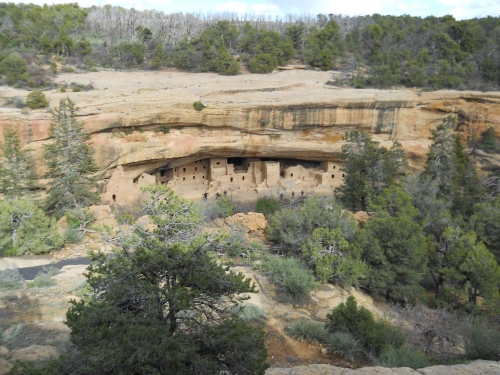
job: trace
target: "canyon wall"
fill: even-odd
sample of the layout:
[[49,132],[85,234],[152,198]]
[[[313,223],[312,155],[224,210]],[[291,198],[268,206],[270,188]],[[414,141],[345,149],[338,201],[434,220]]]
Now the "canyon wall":
[[[372,133],[376,139],[389,146],[392,139],[400,141],[408,155],[411,169],[422,169],[428,148],[430,132],[449,114],[457,118],[457,130],[466,139],[493,126],[496,134],[500,137],[500,92],[441,91],[353,89],[332,87],[325,84],[335,72],[287,71],[269,75],[245,75],[226,77],[213,74],[193,74],[167,71],[153,72],[100,72],[82,74],[60,74],[58,83],[92,83],[96,89],[87,92],[61,93],[54,90],[45,92],[52,108],[57,106],[60,98],[70,97],[79,106],[78,117],[92,135],[90,142],[101,170],[101,178],[107,178],[115,167],[122,164],[125,177],[132,179],[159,168],[179,166],[200,159],[214,157],[252,157],[315,160],[337,160],[341,150],[343,134],[350,129],[357,128]],[[42,145],[48,141],[51,112],[46,109],[33,111],[14,108],[11,104],[16,96],[25,97],[28,92],[0,86],[0,133],[10,123],[20,124],[24,141],[37,155],[36,160],[40,162]],[[479,160],[483,168],[500,168],[499,155],[483,154]],[[196,111],[193,106],[194,101],[201,101],[205,106],[202,111]],[[42,168],[40,163],[37,170],[42,174]]]

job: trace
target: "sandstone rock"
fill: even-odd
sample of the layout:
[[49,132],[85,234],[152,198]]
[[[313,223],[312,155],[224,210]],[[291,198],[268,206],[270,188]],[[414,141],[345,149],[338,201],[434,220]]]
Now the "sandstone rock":
[[157,228],[157,225],[153,223],[153,222],[149,215],[143,215],[136,220],[136,224],[141,225],[147,230],[147,231],[152,232]]
[[[72,98],[80,108],[79,117],[92,136],[90,141],[98,163],[106,178],[116,166],[122,165],[124,175],[129,181],[178,159],[187,159],[201,155],[216,155],[222,157],[273,157],[312,160],[335,160],[340,154],[343,134],[349,129],[360,128],[371,133],[385,145],[390,145],[390,137],[399,140],[410,159],[410,168],[423,168],[428,147],[430,131],[450,114],[458,116],[458,126],[464,136],[480,133],[492,126],[500,136],[500,94],[496,92],[448,91],[418,92],[409,89],[389,90],[335,88],[324,85],[331,77],[331,73],[305,70],[288,70],[273,75],[273,79],[260,75],[228,77],[208,73],[156,72],[94,72],[76,75],[68,73],[57,78],[56,83],[75,81],[87,83],[97,82],[95,91],[72,94]],[[15,108],[0,108],[0,134],[7,124],[20,124],[23,139],[35,152],[38,176],[42,175],[42,145],[47,142],[51,115],[43,111],[31,111],[27,113]],[[3,97],[26,96],[26,91],[6,87],[2,92]],[[53,108],[65,93],[46,92]],[[201,112],[195,111],[191,104],[201,98],[209,105]],[[124,130],[132,127],[144,129],[144,133],[136,132],[126,136]],[[169,134],[164,134],[158,129],[165,124],[171,124]]]
[[10,352],[6,347],[2,346],[0,346],[0,356],[4,356],[8,354]]
[[305,366],[298,366],[291,368],[282,368],[278,367],[267,369],[266,375],[360,375],[496,375],[500,374],[500,362],[478,360],[467,364],[448,366],[434,366],[422,369],[414,370],[410,368],[398,368],[368,367],[357,369],[348,369],[322,364],[317,364]]
[[59,355],[59,351],[54,347],[50,346],[33,345],[28,347],[16,350],[10,351],[10,360],[14,361],[18,360],[32,362],[37,362],[51,359],[55,358]]
[[11,369],[12,369],[13,365],[7,361],[1,358],[0,359],[0,375],[8,374]]
[[363,211],[359,211],[355,213],[354,216],[355,219],[358,224],[364,222],[366,222],[370,217],[370,216],[367,212]]

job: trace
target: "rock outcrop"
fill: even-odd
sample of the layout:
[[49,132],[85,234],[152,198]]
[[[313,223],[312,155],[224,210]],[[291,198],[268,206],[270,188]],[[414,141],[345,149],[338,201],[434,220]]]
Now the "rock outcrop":
[[357,369],[348,369],[328,365],[320,364],[305,366],[299,366],[291,368],[281,368],[277,367],[271,368],[266,371],[266,375],[496,375],[500,374],[500,362],[478,360],[470,363],[450,366],[435,366],[414,370],[406,367],[398,368],[368,367]]
[[[328,86],[324,83],[331,79],[332,73],[301,70],[291,70],[269,75],[245,75],[226,77],[213,74],[194,74],[164,71],[154,72],[111,72],[105,71],[83,74],[61,74],[57,82],[94,83],[95,91],[73,93],[45,92],[53,108],[57,106],[59,99],[68,96],[80,107],[79,118],[92,135],[91,142],[104,179],[117,165],[122,165],[125,178],[132,179],[161,167],[174,167],[207,157],[246,157],[285,158],[311,160],[336,160],[341,150],[342,135],[349,129],[356,128],[371,132],[381,142],[398,139],[406,150],[412,168],[421,169],[429,143],[430,132],[445,116],[452,115],[457,118],[457,130],[467,137],[479,133],[492,126],[500,136],[500,93],[455,91],[421,92],[417,90],[358,90]],[[40,158],[42,146],[47,141],[51,115],[47,110],[25,111],[15,108],[0,108],[0,132],[9,123],[21,124],[24,139]],[[0,87],[0,91],[5,106],[16,96],[26,97],[26,91]],[[480,159],[483,164],[500,166],[500,157],[486,154]],[[193,103],[199,100],[206,104],[202,112],[193,109]]]

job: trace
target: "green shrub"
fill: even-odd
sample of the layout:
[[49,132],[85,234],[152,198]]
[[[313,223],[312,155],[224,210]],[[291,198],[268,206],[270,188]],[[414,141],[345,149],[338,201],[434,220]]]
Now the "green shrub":
[[17,53],[12,54],[0,61],[0,75],[4,74],[8,84],[12,85],[18,83],[19,81],[26,82],[30,81],[29,73],[28,75],[27,70],[27,64],[25,60]]
[[293,257],[282,258],[275,256],[271,256],[262,264],[262,268],[270,277],[273,283],[277,284],[284,293],[283,297],[291,297],[293,302],[305,302],[309,297],[309,293],[317,284],[315,281],[311,270],[307,269],[301,260]]
[[26,102],[24,98],[18,97],[17,96],[13,98],[15,107],[21,109],[26,107]]
[[66,87],[62,86],[64,87],[60,87],[59,90],[61,92],[66,92]]
[[468,358],[472,360],[475,359],[492,360],[496,361],[500,360],[500,334],[499,327],[492,324],[486,320],[478,317],[475,317],[470,320],[466,326],[464,333],[465,348]]
[[261,242],[257,241],[250,241],[247,246],[245,251],[247,255],[247,257],[255,261],[256,260],[261,260],[269,256],[269,251],[267,247]]
[[80,242],[82,238],[81,234],[79,230],[72,227],[67,227],[64,232],[64,236],[66,244],[67,243],[76,243]]
[[135,221],[134,216],[131,214],[126,213],[121,215],[117,218],[117,222],[120,224],[132,225]]
[[201,101],[197,101],[195,102],[194,102],[193,106],[196,111],[202,111],[204,108],[204,106],[202,102]]
[[378,354],[386,345],[391,345],[397,348],[404,344],[404,338],[401,332],[384,320],[377,320],[371,311],[362,306],[358,308],[356,300],[353,296],[350,296],[345,303],[342,303],[333,309],[331,313],[327,315],[328,321],[327,326],[330,332],[334,332],[341,331],[348,332],[357,339],[361,341],[368,350]]
[[52,266],[48,267],[43,267],[41,271],[37,274],[36,278],[32,282],[28,282],[27,285],[30,288],[41,288],[53,286],[57,284],[57,281],[52,278],[54,276],[60,273],[60,270],[55,267]]
[[423,368],[432,365],[431,359],[423,352],[417,348],[409,345],[405,345],[398,347],[388,346],[384,348],[378,357],[374,361],[376,365],[390,368],[397,367],[408,367],[415,369]]
[[250,72],[255,73],[270,73],[278,67],[278,61],[276,57],[270,54],[260,53],[255,56],[249,61],[249,68]]
[[43,92],[39,90],[35,90],[30,93],[29,93],[27,97],[26,104],[30,109],[36,109],[46,107],[49,105],[49,101],[46,98]]
[[264,309],[260,307],[250,303],[241,303],[234,306],[233,311],[235,313],[243,320],[248,323],[257,322],[261,322],[267,319],[267,315]]
[[298,340],[314,341],[324,343],[328,335],[328,331],[324,324],[310,320],[306,319],[300,319],[290,324],[292,325],[287,326],[285,330],[288,335]]
[[346,332],[335,332],[328,335],[327,336],[324,342],[326,347],[332,352],[338,354],[342,356],[349,361],[354,361],[356,357],[360,355],[363,350],[360,340],[356,340],[350,333]]
[[266,216],[272,215],[278,208],[279,207],[279,203],[275,200],[267,198],[262,198],[257,201],[256,208],[256,212],[264,214]]
[[171,125],[169,124],[165,124],[160,127],[160,129],[163,134],[167,134],[170,133]]
[[16,269],[7,269],[0,272],[0,291],[8,290],[12,290],[22,288],[24,279],[20,272]]
[[72,89],[73,92],[80,92],[82,90],[80,86],[76,85],[78,86],[74,86]]
[[47,217],[43,211],[39,208],[39,204],[27,199],[19,199],[10,201],[0,201],[0,254],[4,251],[5,255],[12,256],[27,254],[42,254],[54,250],[58,250],[63,246],[65,241],[63,236],[58,231],[55,219]]

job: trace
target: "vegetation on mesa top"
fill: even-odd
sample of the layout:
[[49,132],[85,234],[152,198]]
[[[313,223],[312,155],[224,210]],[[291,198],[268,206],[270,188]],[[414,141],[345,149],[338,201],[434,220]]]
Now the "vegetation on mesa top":
[[496,17],[457,21],[451,16],[438,17],[384,16],[379,15],[352,17],[337,15],[311,17],[301,16],[273,22],[264,18],[230,18],[161,13],[108,6],[84,9],[75,4],[56,5],[43,7],[31,4],[1,3],[0,8],[0,73],[5,84],[36,87],[47,85],[59,68],[69,71],[74,66],[83,69],[93,70],[97,67],[128,69],[138,68],[155,69],[167,66],[194,72],[213,72],[230,75],[238,74],[243,65],[254,73],[268,73],[293,59],[322,70],[339,69],[350,73],[332,84],[348,84],[358,88],[368,85],[378,87],[401,85],[434,89],[446,88],[497,89],[500,85],[500,18]]

